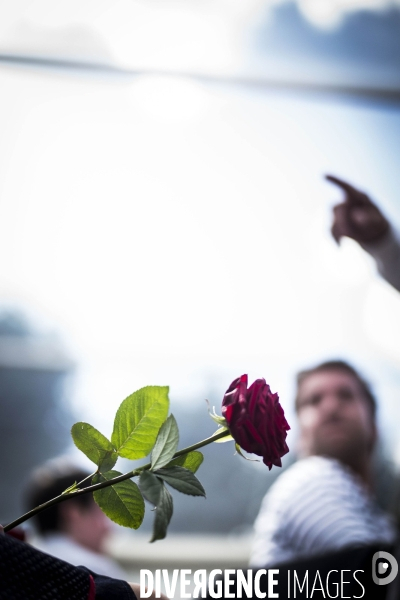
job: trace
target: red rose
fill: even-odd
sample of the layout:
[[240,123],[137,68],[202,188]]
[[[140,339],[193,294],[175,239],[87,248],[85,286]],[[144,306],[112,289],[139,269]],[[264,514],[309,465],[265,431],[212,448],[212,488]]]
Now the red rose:
[[248,376],[243,375],[232,383],[226,392],[222,404],[222,414],[228,425],[231,435],[239,446],[248,452],[256,454],[263,457],[263,462],[271,469],[272,465],[282,466],[281,459],[289,450],[286,441],[287,432],[290,428],[285,418],[283,410],[279,402],[278,394],[272,394],[270,388],[264,379],[257,379],[247,390]]

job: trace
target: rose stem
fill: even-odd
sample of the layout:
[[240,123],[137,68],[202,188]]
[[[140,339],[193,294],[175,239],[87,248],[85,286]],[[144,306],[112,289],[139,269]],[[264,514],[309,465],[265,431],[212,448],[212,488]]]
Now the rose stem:
[[[4,531],[6,532],[14,528],[45,509],[49,507],[67,500],[72,497],[74,497],[98,490],[110,486],[139,475],[142,471],[150,469],[151,463],[145,465],[137,468],[127,473],[118,476],[110,480],[105,481],[68,493],[64,493],[48,501],[29,511],[17,519],[4,526]],[[229,430],[225,430],[204,440],[176,452],[170,460],[207,445],[230,434]]]

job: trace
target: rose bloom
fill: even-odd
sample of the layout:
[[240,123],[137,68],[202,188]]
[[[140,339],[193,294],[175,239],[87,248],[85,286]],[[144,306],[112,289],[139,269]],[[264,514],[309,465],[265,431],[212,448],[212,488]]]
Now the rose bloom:
[[237,444],[246,451],[263,457],[263,462],[271,469],[273,465],[282,466],[281,459],[289,450],[286,441],[287,432],[290,428],[285,418],[283,410],[279,402],[278,394],[272,393],[269,386],[264,379],[257,379],[247,390],[248,376],[244,375],[232,382],[224,396],[222,404],[222,414],[227,422],[230,432]]

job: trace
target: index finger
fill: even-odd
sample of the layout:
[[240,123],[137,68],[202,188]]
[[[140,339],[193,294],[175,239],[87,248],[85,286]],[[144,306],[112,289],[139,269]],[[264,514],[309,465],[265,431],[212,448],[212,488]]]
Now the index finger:
[[345,181],[331,175],[326,175],[325,178],[329,181],[333,183],[345,191],[348,195],[348,199],[362,199],[366,195],[362,192]]

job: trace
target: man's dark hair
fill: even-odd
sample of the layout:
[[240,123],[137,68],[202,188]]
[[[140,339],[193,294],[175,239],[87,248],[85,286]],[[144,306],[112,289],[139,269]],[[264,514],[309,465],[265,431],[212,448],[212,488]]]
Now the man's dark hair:
[[[78,483],[87,477],[90,473],[82,469],[64,461],[55,461],[39,468],[33,474],[26,489],[25,494],[27,509],[30,510],[59,495],[76,482]],[[38,531],[42,534],[53,532],[58,532],[62,530],[62,520],[60,508],[61,504],[56,504],[39,513],[34,517]],[[85,508],[89,508],[94,502],[92,493],[87,493],[67,500],[66,502],[73,502]],[[80,485],[80,488],[90,486],[90,479]]]
[[298,394],[301,383],[308,377],[316,373],[328,371],[341,371],[351,375],[358,383],[362,391],[371,413],[372,418],[375,419],[376,413],[377,403],[370,384],[361,376],[357,370],[348,363],[342,360],[332,360],[323,362],[309,369],[303,370],[298,373],[296,379],[297,387],[295,403],[296,411],[299,409],[299,394]]

